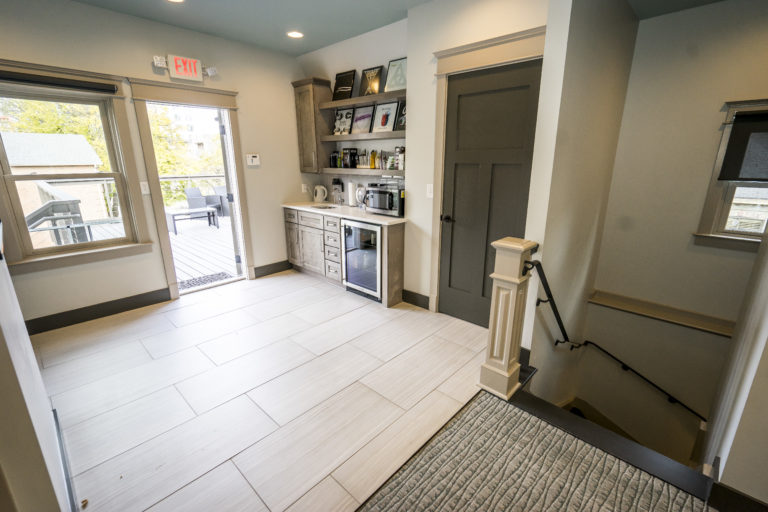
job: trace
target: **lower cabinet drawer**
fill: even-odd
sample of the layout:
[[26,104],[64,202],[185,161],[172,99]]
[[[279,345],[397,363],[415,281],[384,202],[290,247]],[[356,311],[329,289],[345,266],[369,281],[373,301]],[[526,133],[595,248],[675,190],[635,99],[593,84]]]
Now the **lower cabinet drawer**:
[[298,223],[298,214],[297,210],[289,209],[284,209],[284,218],[286,222]]
[[340,248],[340,234],[337,232],[324,231],[324,241],[326,246],[331,246],[336,248]]
[[324,216],[324,229],[328,231],[332,231],[339,232],[340,228],[341,219],[337,217]]
[[341,282],[342,278],[341,271],[341,265],[338,263],[326,260],[325,265],[325,271],[326,277]]
[[319,214],[309,213],[310,212],[298,211],[299,224],[301,225],[315,228],[319,229],[323,229],[323,216]]
[[336,247],[329,246],[325,246],[325,259],[333,262],[340,263],[341,259],[340,258],[340,249]]

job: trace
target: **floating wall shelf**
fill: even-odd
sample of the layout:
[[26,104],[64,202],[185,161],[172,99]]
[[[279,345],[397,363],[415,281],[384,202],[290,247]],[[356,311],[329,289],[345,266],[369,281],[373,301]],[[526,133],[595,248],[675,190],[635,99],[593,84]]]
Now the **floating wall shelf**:
[[319,137],[322,142],[332,142],[355,141],[377,140],[396,139],[404,139],[406,135],[406,130],[398,130],[398,131],[364,133],[353,134],[337,135],[323,135]]
[[406,98],[406,89],[394,91],[373,95],[362,96],[341,100],[326,102],[320,102],[318,106],[321,110],[343,108],[359,107],[392,102],[402,100]]

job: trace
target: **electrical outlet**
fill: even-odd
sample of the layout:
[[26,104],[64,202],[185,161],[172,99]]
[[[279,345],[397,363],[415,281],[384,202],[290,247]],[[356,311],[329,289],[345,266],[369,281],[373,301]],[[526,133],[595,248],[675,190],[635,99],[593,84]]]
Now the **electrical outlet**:
[[246,162],[248,167],[259,167],[261,163],[260,160],[260,154],[256,153],[258,154],[246,154]]
[[144,195],[150,195],[150,189],[147,181],[142,181],[138,184],[140,184],[141,194]]
[[428,199],[432,199],[433,197],[433,184],[427,184],[426,189],[426,196]]
[[309,193],[309,185],[304,183],[303,183],[301,187],[302,193]]

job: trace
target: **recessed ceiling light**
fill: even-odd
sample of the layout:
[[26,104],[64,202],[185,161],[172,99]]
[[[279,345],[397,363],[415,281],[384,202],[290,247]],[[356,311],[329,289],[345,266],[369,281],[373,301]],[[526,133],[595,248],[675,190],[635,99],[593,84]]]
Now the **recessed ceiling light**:
[[298,31],[290,31],[285,34],[289,37],[297,39],[299,38],[303,38],[304,36],[304,34]]
[[182,3],[186,0],[168,0],[169,2],[174,3]]

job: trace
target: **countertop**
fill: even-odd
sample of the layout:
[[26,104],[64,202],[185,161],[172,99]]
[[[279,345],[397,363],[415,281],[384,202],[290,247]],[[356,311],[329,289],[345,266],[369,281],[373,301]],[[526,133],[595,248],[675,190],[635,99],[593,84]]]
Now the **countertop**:
[[[321,203],[309,202],[299,202],[295,203],[286,203],[281,206],[288,208],[321,214],[323,215],[362,221],[380,225],[394,225],[401,224],[406,222],[405,218],[369,213],[357,207],[343,206],[336,205],[326,202]],[[333,208],[317,208],[317,206],[333,206]]]

